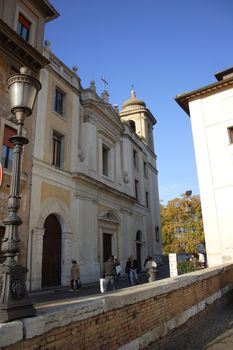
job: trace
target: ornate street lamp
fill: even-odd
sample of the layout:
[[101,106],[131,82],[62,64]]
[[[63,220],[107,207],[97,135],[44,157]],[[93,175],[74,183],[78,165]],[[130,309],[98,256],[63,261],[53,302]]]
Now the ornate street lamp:
[[27,138],[22,135],[22,130],[25,118],[31,115],[37,94],[41,88],[41,84],[36,78],[32,77],[26,67],[22,67],[19,74],[14,74],[7,79],[7,85],[9,90],[11,110],[15,117],[18,125],[17,135],[13,136],[9,139],[13,144],[13,162],[10,192],[8,203],[8,216],[3,222],[6,227],[5,235],[2,241],[2,251],[6,260],[0,266],[0,322],[6,322],[24,317],[35,316],[35,311],[32,301],[28,295],[25,285],[27,269],[18,263],[15,258],[18,254],[20,250],[20,241],[18,237],[18,228],[22,222],[17,213],[20,206],[20,177],[21,157],[24,145],[29,142]]
[[192,205],[190,201],[190,198],[192,194],[192,190],[188,190],[190,191],[186,191],[185,194],[186,201],[185,204],[185,213],[189,214],[191,213]]

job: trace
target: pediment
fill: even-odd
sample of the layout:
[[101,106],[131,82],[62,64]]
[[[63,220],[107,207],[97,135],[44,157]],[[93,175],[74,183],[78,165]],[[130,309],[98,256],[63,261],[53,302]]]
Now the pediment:
[[97,105],[98,109],[99,109],[104,113],[105,117],[106,117],[111,120],[115,123],[122,127],[122,125],[119,114],[115,111],[111,104],[102,103],[98,103]]
[[101,220],[110,222],[118,224],[120,223],[120,220],[118,216],[114,211],[110,210],[107,210],[105,211],[98,216],[98,219]]
[[112,125],[115,125],[119,130],[119,127],[122,131],[124,128],[119,115],[112,106],[111,104],[105,103],[103,101],[93,100],[90,99],[82,102],[84,109],[84,115],[88,116],[89,118],[88,120],[87,116],[84,121],[86,122],[91,121],[90,119],[91,117],[92,121],[99,122],[105,124],[108,122]]

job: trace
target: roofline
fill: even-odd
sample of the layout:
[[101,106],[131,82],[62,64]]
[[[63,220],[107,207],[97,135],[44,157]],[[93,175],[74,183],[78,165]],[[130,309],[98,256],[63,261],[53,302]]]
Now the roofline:
[[20,64],[28,65],[33,71],[37,71],[46,66],[49,62],[43,55],[26,41],[23,39],[11,28],[0,18],[0,46],[1,50],[11,57],[13,57]]
[[146,112],[150,118],[152,122],[152,123],[154,126],[157,122],[156,118],[154,116],[151,112],[147,107],[142,107],[142,109],[138,109],[138,111],[135,107],[135,109],[129,110],[124,111],[123,109],[119,111],[120,118],[125,116],[126,115],[134,114],[138,112]]
[[225,78],[223,77],[233,73],[233,67],[231,67],[229,68],[224,70],[216,73],[215,76],[218,81],[222,80]]
[[181,94],[176,95],[175,100],[186,113],[190,116],[189,105],[189,101],[198,97],[201,97],[207,94],[214,92],[221,89],[225,87],[230,87],[233,83],[233,77],[231,77],[227,79],[224,79],[215,83],[211,84],[193,91]]
[[60,16],[59,12],[58,12],[50,2],[51,1],[45,0],[36,0],[36,1],[40,7],[44,9],[47,15],[46,18],[46,22],[48,22]]

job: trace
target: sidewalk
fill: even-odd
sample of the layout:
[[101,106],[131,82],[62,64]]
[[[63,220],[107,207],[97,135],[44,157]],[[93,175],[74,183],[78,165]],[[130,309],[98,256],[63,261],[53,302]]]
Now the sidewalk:
[[[54,302],[58,303],[67,300],[90,296],[96,295],[100,295],[100,287],[99,282],[95,282],[97,283],[87,284],[82,286],[78,292],[70,291],[68,287],[47,288],[42,290],[29,293],[34,302],[35,307],[36,306],[49,305]],[[168,266],[163,266],[159,271],[157,277],[158,281],[159,279],[168,278],[169,274]],[[118,289],[127,288],[131,287],[129,284],[126,276],[124,276],[119,279]],[[139,279],[139,284],[147,283],[147,279],[145,273],[142,272],[138,275]]]
[[[49,305],[54,302],[58,303],[70,299],[68,300],[84,297],[96,295],[100,295],[100,287],[99,282],[95,282],[97,283],[87,284],[82,286],[79,291],[70,291],[69,287],[65,287],[49,288],[29,293],[34,302],[35,306]],[[127,288],[131,287],[128,282],[127,278],[125,276],[120,278],[118,289]],[[145,273],[141,273],[143,274],[139,274],[139,284],[147,283]]]

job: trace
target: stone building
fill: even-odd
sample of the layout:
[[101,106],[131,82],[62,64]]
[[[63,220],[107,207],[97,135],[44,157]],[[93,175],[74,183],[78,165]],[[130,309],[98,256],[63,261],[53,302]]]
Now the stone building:
[[[18,0],[0,0],[0,146],[0,158],[4,171],[3,182],[0,191],[0,239],[2,239],[5,231],[3,222],[6,217],[7,211],[7,202],[11,178],[12,164],[13,154],[12,145],[7,138],[16,134],[17,126],[10,111],[8,91],[5,83],[8,76],[13,73],[18,72],[20,67],[27,65],[34,75],[38,77],[40,69],[48,63],[47,59],[42,55],[44,24],[59,15],[56,11],[46,0],[26,0],[22,1]],[[32,155],[34,146],[33,137],[35,128],[36,108],[35,109],[33,115],[26,120],[25,127],[23,131],[25,136],[30,139],[30,145],[25,147],[22,159],[21,184],[21,206],[19,214],[23,221],[23,223],[20,228],[21,248],[21,253],[20,258],[22,263],[26,265],[28,235],[29,227],[29,216],[31,172]]]
[[229,68],[215,75],[217,81],[212,84],[191,92],[177,95],[176,100],[178,103],[190,117],[191,121],[199,183],[204,225],[206,247],[209,267],[233,261],[233,249],[232,226],[233,207],[231,201],[233,194],[233,91],[233,68]]
[[123,266],[130,255],[135,255],[141,267],[147,254],[161,254],[161,244],[156,159],[154,152],[152,128],[156,121],[144,102],[137,99],[133,90],[132,97],[123,104],[123,110],[119,112],[117,106],[111,107],[107,90],[98,97],[94,80],[86,90],[81,86],[76,67],[71,70],[52,53],[48,41],[44,50],[44,56],[51,62],[46,68],[42,69],[40,79],[42,86],[38,101],[38,116],[36,120],[35,143],[32,176],[32,189],[30,217],[30,241],[28,253],[28,260],[31,288],[36,289],[47,286],[68,285],[71,260],[76,259],[80,266],[83,283],[99,280],[103,263],[112,254],[117,255]]
[[[161,255],[161,243],[159,205],[156,158],[154,147],[152,128],[156,121],[144,102],[136,98],[135,91],[131,90],[131,97],[124,103],[120,113],[117,106],[110,105],[108,91],[103,91],[100,97],[96,91],[95,82],[91,80],[89,88],[82,88],[76,67],[70,69],[53,54],[48,40],[42,50],[43,25],[45,21],[57,17],[57,13],[47,1],[32,1],[43,13],[38,22],[38,28],[33,31],[34,38],[40,39],[33,53],[39,57],[36,66],[33,70],[42,83],[42,89],[39,94],[34,114],[25,125],[25,131],[30,141],[30,146],[24,152],[22,170],[22,205],[20,214],[24,220],[21,255],[28,268],[28,288],[33,291],[47,286],[69,285],[71,260],[76,259],[80,266],[83,283],[97,281],[101,273],[103,262],[112,254],[117,255],[123,267],[129,255],[133,255],[138,259],[139,267],[143,267],[144,260],[147,255]],[[14,121],[9,121],[9,106],[6,102],[6,117],[1,110],[1,141],[4,145],[4,126],[6,122],[12,127]],[[8,190],[7,173],[11,171],[4,166],[4,181],[0,195],[7,199]],[[19,10],[18,15],[22,15],[32,23],[31,17],[27,11]],[[25,39],[20,39],[18,34],[13,31],[16,38],[22,41],[24,45],[28,45]],[[17,62],[16,70],[28,62]],[[20,1],[13,5],[19,4],[26,6],[30,2]],[[6,101],[8,96],[4,83],[3,88]],[[8,3],[3,0],[0,10]],[[9,73],[6,69],[3,83]],[[6,204],[1,208],[6,209]]]

